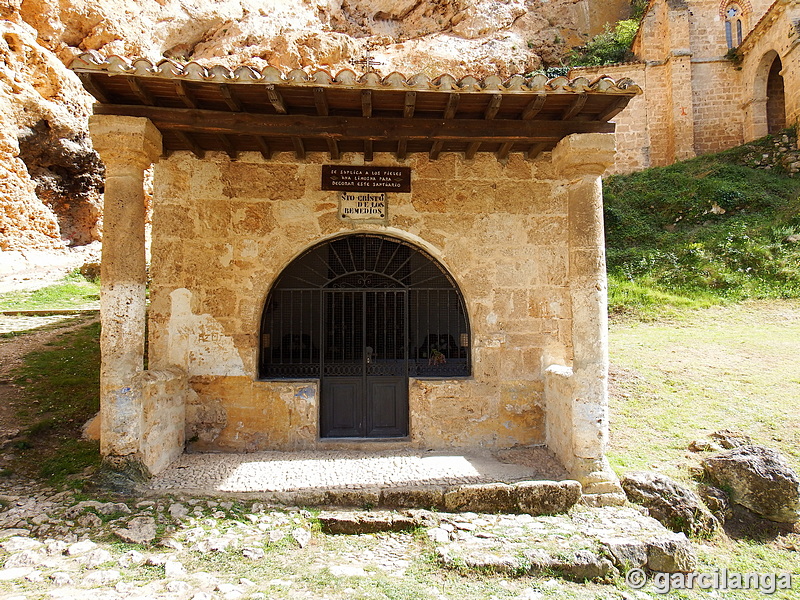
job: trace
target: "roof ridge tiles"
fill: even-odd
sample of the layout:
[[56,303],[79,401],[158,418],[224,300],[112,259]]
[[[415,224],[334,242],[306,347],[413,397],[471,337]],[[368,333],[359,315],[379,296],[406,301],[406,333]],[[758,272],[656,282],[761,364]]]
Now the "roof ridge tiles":
[[346,86],[351,87],[463,92],[467,93],[530,92],[584,93],[589,92],[631,94],[641,94],[641,89],[627,77],[617,81],[606,75],[597,76],[593,81],[581,76],[571,80],[564,76],[549,79],[541,72],[531,76],[516,74],[504,80],[497,73],[479,79],[471,74],[458,79],[447,73],[432,78],[422,73],[407,76],[395,70],[384,77],[374,71],[359,75],[351,69],[343,69],[334,75],[326,69],[309,70],[296,68],[288,71],[269,65],[260,70],[243,64],[232,69],[220,64],[205,66],[194,61],[185,64],[169,59],[164,59],[155,64],[147,58],[140,57],[129,59],[115,55],[105,57],[94,51],[87,51],[74,58],[70,66],[73,71],[160,78],[223,83],[258,83],[278,85]]

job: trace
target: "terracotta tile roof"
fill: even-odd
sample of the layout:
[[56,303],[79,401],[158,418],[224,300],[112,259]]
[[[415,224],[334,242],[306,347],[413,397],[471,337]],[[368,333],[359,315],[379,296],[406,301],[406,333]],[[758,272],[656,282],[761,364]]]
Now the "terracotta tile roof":
[[233,69],[164,60],[156,64],[141,58],[131,60],[89,52],[76,57],[70,66],[98,101],[94,113],[148,117],[163,134],[165,151],[190,150],[200,157],[207,150],[225,151],[234,159],[240,151],[259,151],[267,157],[274,151],[293,151],[301,158],[308,151],[327,151],[334,160],[343,152],[363,152],[366,160],[371,160],[374,152],[394,152],[401,159],[411,152],[427,152],[433,158],[446,151],[463,152],[469,159],[477,152],[496,152],[500,159],[512,152],[527,152],[530,158],[553,147],[562,138],[573,133],[612,132],[615,126],[609,122],[641,89],[629,79],[617,81],[603,75],[594,79],[516,75],[504,80],[494,75],[479,79],[467,76],[458,80],[447,74],[432,78],[420,74],[408,77],[395,71],[384,77],[373,71],[360,76],[351,70],[343,70],[334,75],[324,70],[309,72],[298,69],[285,72],[270,65],[260,71],[244,66]]

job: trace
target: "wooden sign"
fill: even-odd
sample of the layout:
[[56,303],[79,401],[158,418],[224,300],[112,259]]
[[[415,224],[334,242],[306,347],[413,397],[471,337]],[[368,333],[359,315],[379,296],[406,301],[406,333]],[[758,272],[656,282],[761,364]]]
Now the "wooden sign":
[[322,165],[322,190],[328,190],[362,192],[402,192],[406,193],[411,191],[411,167],[383,167]]
[[354,221],[379,221],[384,222],[387,218],[387,202],[385,193],[343,192],[340,195],[339,210],[339,218],[343,220]]

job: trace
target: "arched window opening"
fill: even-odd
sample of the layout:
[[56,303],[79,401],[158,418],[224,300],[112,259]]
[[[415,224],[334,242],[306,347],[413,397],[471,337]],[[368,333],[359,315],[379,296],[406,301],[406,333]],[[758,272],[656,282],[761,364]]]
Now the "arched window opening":
[[269,294],[262,316],[259,370],[260,377],[272,379],[322,378],[333,376],[387,375],[409,377],[457,377],[470,375],[470,331],[463,297],[453,279],[437,261],[420,249],[400,240],[377,234],[355,234],[327,241],[313,247],[297,258],[282,272]]
[[776,56],[770,67],[766,87],[767,101],[766,105],[768,133],[773,135],[786,127],[784,82],[781,74],[782,64],[780,58]]
[[737,47],[742,44],[743,36],[743,17],[741,7],[737,4],[729,4],[725,11],[725,29],[727,46],[729,49]]

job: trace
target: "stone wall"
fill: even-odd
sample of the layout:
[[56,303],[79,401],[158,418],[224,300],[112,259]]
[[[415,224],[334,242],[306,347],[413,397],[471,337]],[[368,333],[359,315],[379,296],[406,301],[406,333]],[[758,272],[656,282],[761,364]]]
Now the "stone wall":
[[[337,219],[337,193],[320,191],[321,158],[316,155],[299,162],[292,154],[279,154],[267,163],[258,154],[244,154],[234,163],[225,155],[212,155],[201,161],[187,153],[177,153],[156,165],[155,176],[149,358],[152,369],[185,364],[191,388],[187,409],[187,437],[200,449],[239,450],[312,448],[317,444],[318,381],[257,381],[257,347],[260,318],[270,286],[290,260],[318,241],[353,231],[376,231],[412,242],[441,262],[452,273],[464,296],[472,330],[473,376],[467,379],[413,380],[410,385],[410,432],[412,446],[440,448],[463,445],[501,447],[544,442],[543,357],[571,360],[571,322],[566,191],[552,169],[548,152],[532,163],[515,153],[502,165],[491,155],[482,154],[470,161],[449,153],[434,162],[418,155],[406,162],[413,170],[412,194],[390,194],[388,225],[354,225]],[[376,155],[374,165],[397,165],[392,155]],[[358,158],[346,155],[341,164],[358,164]]]

